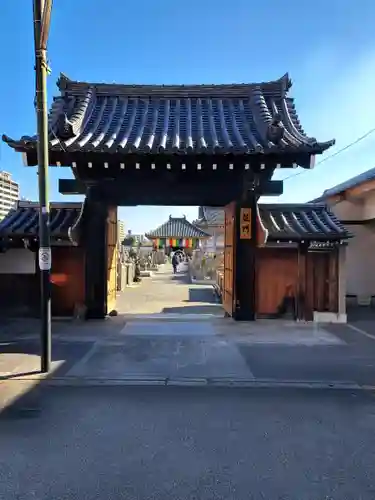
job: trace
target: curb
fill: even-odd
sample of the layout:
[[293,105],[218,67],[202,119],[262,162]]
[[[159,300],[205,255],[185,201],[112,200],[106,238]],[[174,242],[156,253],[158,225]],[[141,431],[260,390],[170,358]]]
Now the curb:
[[321,390],[321,389],[336,390],[375,391],[375,386],[369,385],[362,385],[354,382],[328,381],[299,381],[268,379],[240,379],[218,378],[180,378],[158,377],[126,377],[119,379],[113,379],[94,377],[63,377],[47,378],[49,376],[37,375],[32,377],[15,377],[11,379],[4,379],[0,382],[38,381],[41,385],[71,387],[100,386],[143,386],[202,387],[211,388],[215,387],[230,388],[251,388],[256,389],[261,388],[270,389],[279,388]]

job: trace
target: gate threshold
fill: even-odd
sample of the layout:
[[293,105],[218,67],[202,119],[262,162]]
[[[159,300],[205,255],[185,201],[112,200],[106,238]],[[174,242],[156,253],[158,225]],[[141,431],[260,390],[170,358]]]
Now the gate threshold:
[[130,320],[134,321],[138,320],[165,321],[207,321],[220,319],[224,319],[223,313],[219,314],[197,313],[186,314],[182,313],[163,313],[143,314],[119,313],[119,315],[126,320]]

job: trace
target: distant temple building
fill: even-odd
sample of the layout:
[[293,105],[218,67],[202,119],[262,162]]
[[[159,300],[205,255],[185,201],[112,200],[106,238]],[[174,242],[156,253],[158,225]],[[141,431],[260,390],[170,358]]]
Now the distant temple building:
[[168,254],[172,250],[174,251],[183,249],[189,253],[193,250],[199,248],[203,242],[210,238],[210,235],[198,227],[187,220],[185,216],[181,218],[174,218],[170,215],[169,220],[154,230],[146,233],[146,237],[152,241],[155,248],[159,249],[164,248]]

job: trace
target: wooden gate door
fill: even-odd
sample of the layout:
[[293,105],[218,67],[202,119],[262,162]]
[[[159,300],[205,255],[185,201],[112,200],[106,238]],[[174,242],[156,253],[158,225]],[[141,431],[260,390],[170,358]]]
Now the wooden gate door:
[[235,289],[234,285],[235,275],[235,211],[236,206],[234,201],[225,207],[225,225],[224,248],[224,280],[223,301],[223,305],[225,313],[232,317],[235,309]]
[[107,226],[107,314],[116,309],[117,283],[117,207],[109,207],[108,211]]
[[257,313],[258,317],[272,317],[276,315],[289,289],[292,291],[293,296],[297,296],[298,286],[298,254],[297,249],[279,248],[263,248],[258,250],[257,259],[257,270],[256,274],[257,278]]
[[311,306],[312,311],[323,312],[338,312],[338,253],[334,251],[317,251],[313,252],[309,252],[307,256],[308,299]]
[[81,306],[85,302],[84,279],[85,281],[84,270],[84,257],[82,249],[78,247],[62,247],[53,247],[51,278],[51,307],[53,316],[73,316],[77,306]]

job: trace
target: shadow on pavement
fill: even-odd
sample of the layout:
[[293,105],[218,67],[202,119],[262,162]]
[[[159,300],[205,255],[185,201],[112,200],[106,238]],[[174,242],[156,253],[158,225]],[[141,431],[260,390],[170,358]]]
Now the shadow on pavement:
[[348,322],[367,321],[374,321],[375,323],[375,309],[371,307],[363,306],[351,306],[347,307],[347,312]]
[[[43,385],[36,376],[40,375],[40,339],[26,340],[0,341],[0,418],[22,418],[23,413],[28,414],[31,408],[33,411],[40,410],[44,391]],[[52,343],[52,364],[50,374],[46,375],[44,379],[63,377],[93,346],[94,342],[86,341],[65,342],[58,340]]]
[[40,374],[40,370],[31,370],[33,371],[20,372],[14,373],[16,374],[0,375],[0,381],[15,379],[21,377],[25,377]]
[[173,282],[177,282],[183,284],[191,283],[190,282],[190,276],[185,272],[180,272],[182,273],[178,273],[171,276],[171,281]]
[[[2,358],[0,361],[0,380],[16,377],[26,373],[40,373],[40,344],[39,340],[19,340],[12,342],[4,342],[0,343]],[[62,375],[68,371],[92,346],[94,342],[84,341],[67,342],[63,340],[55,340],[52,344],[52,370],[55,376],[58,374]]]
[[220,315],[224,316],[224,313],[221,304],[211,303],[213,304],[201,305],[188,306],[176,307],[163,307],[162,313],[184,314],[188,316],[190,314],[209,314]]

